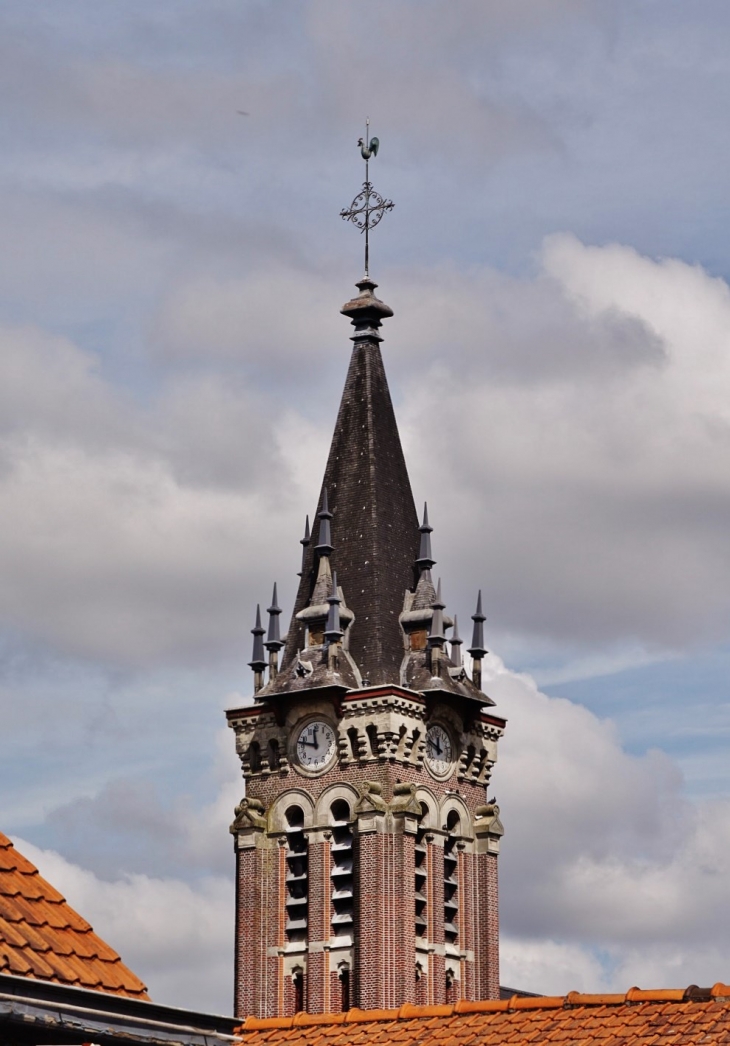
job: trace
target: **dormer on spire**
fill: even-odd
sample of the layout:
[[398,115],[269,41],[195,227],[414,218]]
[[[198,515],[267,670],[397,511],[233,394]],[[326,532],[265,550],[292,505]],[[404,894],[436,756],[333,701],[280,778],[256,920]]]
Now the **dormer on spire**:
[[315,552],[321,556],[329,557],[333,551],[333,547],[331,537],[331,524],[332,514],[329,510],[327,488],[325,487],[322,494],[322,499],[320,511],[318,513],[319,526],[318,535],[318,543],[315,547]]
[[434,566],[436,561],[432,558],[431,539],[430,535],[434,529],[429,525],[427,503],[424,503],[423,521],[419,529],[421,536],[420,540],[419,555],[416,564],[421,574],[427,572]]
[[472,618],[474,623],[473,630],[472,644],[468,651],[473,659],[472,681],[477,688],[481,690],[481,663],[487,651],[484,645],[484,634],[483,625],[486,618],[482,611],[482,593],[479,589],[477,602],[476,611]]
[[280,637],[279,617],[282,611],[278,605],[277,594],[277,584],[274,583],[272,599],[272,603],[267,611],[269,618],[267,640],[264,644],[269,654],[269,682],[277,677],[278,670],[278,654],[284,644]]
[[267,663],[265,658],[263,638],[265,631],[261,624],[260,604],[257,604],[255,626],[251,630],[253,637],[253,646],[252,659],[249,665],[254,673],[254,690],[256,694],[264,686],[264,680],[263,678]]

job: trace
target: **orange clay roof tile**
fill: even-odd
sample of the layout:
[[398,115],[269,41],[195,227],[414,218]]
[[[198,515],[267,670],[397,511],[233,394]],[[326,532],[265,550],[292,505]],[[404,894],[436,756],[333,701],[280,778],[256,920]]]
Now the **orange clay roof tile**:
[[41,877],[36,868],[17,850],[6,836],[0,833],[0,971],[146,999],[146,987],[122,962],[118,954],[94,933],[89,923],[70,907],[60,893]]
[[588,994],[573,992],[564,997],[519,997],[493,1002],[460,1002],[452,1006],[403,1006],[398,1010],[352,1010],[345,1014],[311,1016],[303,1013],[294,1018],[246,1019],[239,1030],[241,1046],[280,1046],[285,1042],[294,1046],[355,1046],[359,1043],[396,1043],[403,1046],[520,1046],[543,1043],[577,1046],[704,1046],[730,1042],[730,986],[719,982],[711,989],[666,989],[647,991],[632,987],[626,994]]

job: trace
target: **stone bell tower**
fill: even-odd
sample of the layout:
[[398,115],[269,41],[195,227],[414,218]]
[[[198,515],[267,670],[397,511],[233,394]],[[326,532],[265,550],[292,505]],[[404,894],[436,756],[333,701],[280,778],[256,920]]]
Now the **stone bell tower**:
[[255,703],[228,711],[247,788],[232,826],[237,864],[235,1014],[281,1017],[302,1010],[318,1013],[499,997],[497,857],[502,830],[498,807],[487,799],[487,788],[505,722],[487,709],[494,703],[481,689],[481,663],[485,653],[480,594],[474,618],[471,677],[462,663],[461,640],[432,577],[431,529],[426,511],[419,526],[380,351],[381,323],[393,313],[375,294],[376,284],[367,276],[357,284],[360,293],[340,310],[353,321],[353,350],[311,535],[306,529],[300,586],[287,636],[280,638],[276,587],[265,630],[257,611],[253,656]]

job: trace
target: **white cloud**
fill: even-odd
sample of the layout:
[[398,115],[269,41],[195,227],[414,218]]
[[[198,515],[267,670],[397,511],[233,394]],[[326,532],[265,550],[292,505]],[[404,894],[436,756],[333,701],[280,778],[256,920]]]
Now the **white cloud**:
[[730,869],[730,800],[690,802],[683,798],[681,773],[668,756],[655,750],[638,757],[625,752],[612,724],[570,701],[543,696],[529,677],[510,673],[493,654],[487,661],[486,686],[509,721],[493,780],[506,828],[500,868],[502,917],[505,934],[505,982],[532,990],[625,989],[635,982],[644,986],[715,982],[730,958],[727,948],[728,930],[727,882]]
[[[669,757],[657,750],[638,757],[625,751],[612,723],[569,701],[542,695],[529,677],[508,671],[494,654],[485,661],[485,682],[509,723],[490,791],[496,792],[506,829],[500,860],[503,983],[545,993],[573,990],[626,990],[633,982],[645,987],[716,982],[730,958],[727,883],[730,872],[730,800],[691,802],[683,798],[681,773]],[[243,789],[230,731],[218,731],[215,773],[220,785],[211,803],[197,804],[192,797],[166,807],[143,782],[121,782],[102,789],[95,797],[62,806],[48,816],[64,841],[81,855],[75,860],[108,869],[108,882],[56,855],[30,848],[29,855],[142,977],[146,977],[158,999],[189,1005],[216,998],[214,979],[228,991],[230,970],[225,974],[233,915],[233,894],[226,873],[233,865],[228,826]],[[155,878],[128,870],[146,854],[147,867],[162,869]],[[138,913],[125,922],[124,911]]]
[[[418,489],[434,489],[429,479],[437,469],[441,482],[433,494],[436,552],[460,590],[478,562],[497,629],[555,643],[643,647],[648,654],[723,637],[730,622],[730,562],[725,552],[730,499],[727,477],[730,461],[730,293],[726,283],[679,261],[655,262],[624,246],[586,247],[567,234],[546,241],[537,278],[527,283],[477,271],[461,280],[461,299],[428,334],[424,311],[407,338],[411,353],[419,346],[422,361],[450,356],[449,366],[424,365],[409,383],[404,415],[408,443],[430,454],[411,454]],[[441,438],[432,438],[435,418]]]
[[101,880],[90,872],[67,861],[56,852],[39,849],[25,840],[17,839],[15,845],[92,925],[98,934],[119,953],[125,963],[147,983],[150,995],[155,1001],[204,1011],[230,1013],[232,1008],[233,930],[233,886],[231,880],[221,877],[207,877],[192,885],[173,878],[157,879],[148,876],[124,874],[111,882]]

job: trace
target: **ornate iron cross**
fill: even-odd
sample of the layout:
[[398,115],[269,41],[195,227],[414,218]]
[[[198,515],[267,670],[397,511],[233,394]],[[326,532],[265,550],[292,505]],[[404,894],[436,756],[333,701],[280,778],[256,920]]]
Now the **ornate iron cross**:
[[369,139],[369,117],[366,121],[366,137],[358,141],[362,156],[365,161],[365,169],[366,177],[361,191],[354,199],[348,209],[343,209],[339,215],[345,220],[350,221],[365,234],[365,275],[369,276],[369,231],[379,224],[385,212],[393,209],[394,205],[392,201],[384,199],[380,194],[375,191],[369,179],[369,157],[377,155],[380,143],[377,137]]

